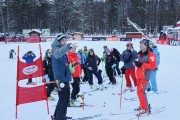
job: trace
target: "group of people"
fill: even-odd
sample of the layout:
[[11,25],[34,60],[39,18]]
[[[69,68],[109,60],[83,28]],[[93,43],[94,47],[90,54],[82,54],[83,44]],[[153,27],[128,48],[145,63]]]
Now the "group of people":
[[[140,114],[148,113],[149,107],[146,94],[146,91],[153,91],[157,93],[156,75],[160,61],[160,54],[157,48],[154,43],[150,40],[146,39],[141,40],[140,45],[140,52],[135,51],[132,43],[127,43],[126,45],[127,49],[121,53],[115,48],[110,50],[107,46],[103,46],[104,50],[102,58],[98,57],[93,49],[87,49],[87,46],[84,46],[84,49],[80,49],[76,52],[77,47],[77,43],[71,43],[67,44],[67,40],[65,34],[59,34],[56,38],[51,45],[51,49],[46,50],[44,60],[43,58],[44,71],[45,75],[44,77],[47,83],[52,81],[56,84],[47,84],[47,95],[49,100],[52,100],[51,94],[55,87],[57,88],[58,92],[59,99],[54,113],[54,120],[66,120],[69,118],[66,116],[68,104],[72,101],[76,101],[76,97],[80,91],[80,82],[89,82],[90,88],[94,89],[98,88],[99,89],[103,89],[103,82],[102,71],[99,67],[100,63],[105,64],[104,68],[108,77],[110,81],[109,84],[116,84],[116,75],[122,77],[122,74],[125,74],[126,84],[126,89],[123,91],[128,91],[128,90],[132,91],[137,88],[137,93],[140,103],[140,105],[138,109]],[[32,63],[34,58],[36,57],[32,51],[28,51],[23,57],[24,61],[25,59],[27,63]],[[93,74],[97,78],[99,86],[93,86]],[[124,65],[120,70],[119,65],[120,61],[124,63]],[[30,78],[27,84],[34,84]],[[72,91],[70,94],[70,82],[72,87]],[[85,74],[81,77],[83,72]],[[132,84],[131,77],[133,82]]]

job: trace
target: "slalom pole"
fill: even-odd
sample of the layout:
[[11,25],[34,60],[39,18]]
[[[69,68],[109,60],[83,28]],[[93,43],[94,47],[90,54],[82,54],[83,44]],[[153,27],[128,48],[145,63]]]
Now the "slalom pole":
[[18,87],[19,75],[18,73],[19,69],[19,56],[20,48],[18,44],[17,60],[17,71],[16,75],[17,73],[16,80],[16,110],[15,117],[17,120],[18,116],[18,111],[19,99],[18,101],[19,95],[19,85]]
[[122,76],[121,86],[120,97],[120,109],[121,111],[122,101],[122,96],[123,92],[122,94],[123,82],[123,73]]
[[82,98],[83,106],[82,104],[83,107],[83,111],[84,109],[84,94],[83,93]]

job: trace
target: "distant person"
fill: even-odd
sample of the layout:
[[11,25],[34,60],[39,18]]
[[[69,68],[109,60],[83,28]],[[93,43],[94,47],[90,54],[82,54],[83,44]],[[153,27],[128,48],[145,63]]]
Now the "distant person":
[[80,61],[82,71],[83,69],[84,75],[84,76],[82,80],[84,82],[88,81],[88,73],[87,69],[84,64],[85,64],[86,59],[86,55],[83,53],[82,49],[80,49],[77,54]]
[[132,84],[130,79],[130,75],[133,80],[135,88],[137,86],[137,82],[135,72],[135,68],[133,64],[133,61],[137,59],[137,53],[133,48],[133,44],[131,43],[127,43],[126,45],[127,49],[124,51],[123,52],[121,57],[121,61],[125,62],[124,63],[125,72],[126,84],[126,89],[124,90],[125,92],[129,90],[132,91],[133,91]]
[[72,84],[71,82],[72,88],[71,99],[71,103],[74,103],[76,101],[77,97],[76,97],[80,91],[80,79],[82,71],[80,61],[76,52],[76,47],[73,47],[67,54],[68,59],[69,63],[70,64],[71,64],[74,70],[72,71],[71,72],[73,80]]
[[[34,51],[29,51],[21,58],[23,59],[27,62],[26,63],[30,64],[34,62],[33,61],[36,57],[36,55],[32,52]],[[35,85],[37,83],[33,82],[32,83],[32,78],[29,78],[27,84],[28,85]]]
[[114,73],[115,69],[113,68],[115,68],[117,64],[115,56],[113,55],[109,49],[106,49],[106,56],[105,57],[106,61],[105,59],[106,63],[105,66],[107,75],[109,79],[111,84],[116,84],[116,81]]
[[[121,55],[119,51],[115,48],[114,47],[111,51],[114,56],[115,56],[116,60],[116,65],[115,70],[116,68],[115,75],[116,76],[117,75],[121,75],[121,72],[119,68],[119,64],[121,59]],[[117,74],[116,72],[117,70]]]
[[85,65],[87,68],[88,69],[89,81],[88,81],[91,88],[92,89],[94,89],[95,86],[93,86],[93,74],[97,77],[99,86],[98,88],[102,89],[103,88],[102,81],[103,83],[101,73],[102,71],[98,69],[99,64],[100,66],[101,59],[96,55],[95,54],[93,49],[90,49],[89,52],[88,56],[85,62]]
[[[46,81],[46,82],[50,82],[54,81],[54,76],[52,66],[52,61],[50,56],[51,54],[51,49],[47,49],[45,53],[45,56],[43,62],[44,69],[44,73]],[[48,84],[46,85],[47,89],[47,92],[48,100],[51,101],[55,100],[55,98],[51,97],[51,94],[55,87],[55,85],[53,84]]]
[[105,58],[106,54],[106,50],[109,48],[105,45],[106,46],[103,46],[104,51],[103,52],[103,57],[100,59],[105,63],[106,63],[106,59]]
[[84,46],[84,48],[83,52],[85,56],[86,59],[88,56],[89,50],[88,52],[87,46]]
[[150,80],[147,84],[147,88],[146,86],[147,91],[151,91],[151,90],[156,93],[158,92],[156,78],[156,74],[158,70],[160,62],[160,51],[159,53],[158,48],[151,40],[149,46],[152,50],[152,51],[156,56],[156,67],[153,71],[152,69]]
[[14,59],[13,56],[13,54],[17,55],[16,54],[14,50],[15,49],[11,49],[9,52],[9,59]]

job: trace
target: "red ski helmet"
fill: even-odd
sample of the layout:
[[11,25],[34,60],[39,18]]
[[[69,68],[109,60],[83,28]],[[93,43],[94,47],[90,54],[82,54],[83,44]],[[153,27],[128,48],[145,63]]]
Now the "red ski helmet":
[[128,47],[133,47],[133,44],[130,42],[129,42],[125,45]]

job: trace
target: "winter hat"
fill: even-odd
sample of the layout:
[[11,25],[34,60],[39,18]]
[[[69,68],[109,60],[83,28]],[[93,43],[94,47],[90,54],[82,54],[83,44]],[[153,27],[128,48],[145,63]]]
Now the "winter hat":
[[64,34],[62,33],[60,33],[55,36],[58,37]]
[[28,51],[27,54],[31,54],[32,52],[33,51]]
[[67,37],[62,33],[61,33],[57,35],[57,40],[60,41],[64,38]]
[[89,48],[89,52],[93,52],[95,51],[91,48],[90,50]]
[[149,47],[150,41],[151,40],[146,39],[142,39],[140,43],[140,44],[144,44],[145,46]]
[[106,53],[111,52],[109,49],[106,49]]
[[130,42],[129,42],[125,45],[128,47],[133,47],[133,44]]
[[107,48],[106,44],[104,47],[103,45],[103,48]]

